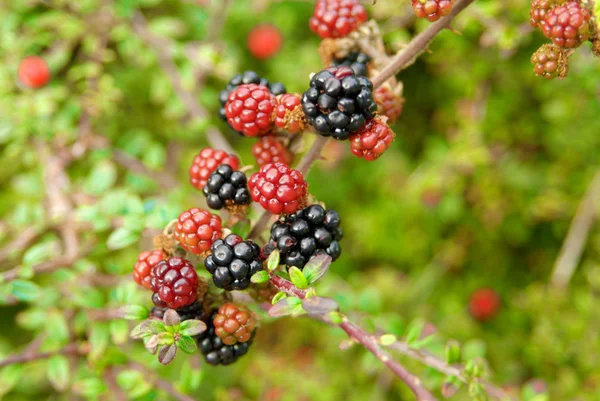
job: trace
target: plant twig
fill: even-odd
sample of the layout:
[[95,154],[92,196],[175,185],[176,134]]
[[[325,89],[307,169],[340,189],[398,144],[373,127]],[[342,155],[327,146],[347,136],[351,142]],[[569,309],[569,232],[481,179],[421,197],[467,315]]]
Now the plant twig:
[[57,351],[51,352],[28,352],[26,351],[20,354],[10,356],[0,361],[0,368],[10,365],[26,363],[49,358],[56,355],[85,355],[88,351],[87,347],[74,343],[72,343]]
[[4,262],[7,259],[12,255],[22,252],[26,248],[41,235],[45,231],[35,227],[29,227],[19,233],[17,237],[8,243],[0,249],[0,263]]
[[320,158],[321,153],[327,142],[329,138],[319,135],[317,135],[315,140],[311,147],[305,154],[296,167],[296,169],[306,176],[306,175],[312,166],[314,162]]

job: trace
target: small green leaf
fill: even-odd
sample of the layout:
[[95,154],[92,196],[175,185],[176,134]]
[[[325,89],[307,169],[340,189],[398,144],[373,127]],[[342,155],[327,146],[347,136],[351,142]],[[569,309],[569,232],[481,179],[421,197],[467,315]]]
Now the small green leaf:
[[294,266],[291,266],[288,271],[290,278],[291,282],[297,287],[301,289],[304,289],[308,287],[308,282],[306,278],[298,267]]
[[416,321],[411,322],[407,330],[406,341],[410,344],[418,340],[420,337],[424,327],[424,323],[423,322],[419,320],[414,320]]
[[337,324],[341,324],[343,321],[343,316],[340,312],[336,311],[335,311],[328,313],[328,316],[332,323]]
[[91,360],[96,360],[103,356],[109,344],[110,337],[110,333],[107,324],[104,322],[97,322],[99,323],[94,323],[91,327],[89,339],[90,349],[89,356]]
[[267,268],[269,272],[273,272],[279,266],[280,262],[280,253],[278,249],[276,249],[271,252],[267,261]]
[[120,308],[119,312],[123,317],[124,319],[129,320],[141,320],[145,319],[149,317],[149,310],[143,306],[137,305],[127,305]]
[[314,257],[309,260],[309,261],[303,269],[303,273],[307,280],[310,285],[315,282],[323,276],[328,270],[332,260],[330,256],[324,253],[321,253]]
[[34,301],[40,297],[41,293],[41,288],[36,284],[30,281],[22,280],[15,280],[10,283],[11,293],[14,297],[21,301],[29,302]]
[[251,278],[251,282],[257,284],[264,283],[268,281],[269,281],[269,275],[266,271],[262,270],[254,274]]
[[118,345],[125,344],[129,337],[129,327],[127,321],[120,319],[110,320],[109,329],[111,337],[112,342]]
[[445,350],[446,363],[449,364],[459,363],[461,358],[461,350],[460,345],[456,340],[451,340],[447,342]]
[[146,337],[154,334],[158,334],[166,331],[166,327],[162,321],[153,319],[151,320],[146,320],[142,322],[131,331],[130,336],[135,339]]
[[0,370],[0,397],[12,390],[12,389],[17,383],[21,379],[23,372],[23,364],[13,364],[5,367]]
[[165,345],[159,350],[158,357],[159,362],[164,365],[167,365],[173,361],[176,355],[177,351],[177,347],[174,343],[170,345]]
[[164,323],[167,328],[179,325],[181,320],[179,315],[176,311],[172,309],[169,309],[164,313],[163,320]]
[[120,388],[124,390],[128,394],[129,398],[136,399],[141,397],[149,393],[153,389],[144,376],[141,372],[133,370],[123,370],[118,373],[117,378],[117,382]]
[[442,396],[445,398],[449,398],[452,397],[459,391],[463,384],[456,376],[448,376],[444,382],[441,389]]
[[236,234],[242,237],[242,238],[246,238],[248,236],[251,227],[250,222],[248,219],[243,219],[235,224],[231,227],[231,231]]
[[185,321],[180,324],[179,334],[186,336],[193,336],[198,335],[206,331],[207,327],[203,321],[194,319],[190,319]]
[[73,291],[72,296],[73,302],[78,306],[86,308],[94,308],[98,309],[102,308],[105,304],[104,294],[96,288],[89,286],[80,287]]
[[[268,312],[269,316],[274,317],[280,317],[284,316],[300,314],[304,312],[302,308],[302,300],[298,298],[294,297],[288,297],[279,301],[270,308]],[[297,311],[298,306],[302,312]]]
[[48,314],[46,322],[46,326],[47,336],[60,345],[66,345],[69,339],[69,331],[67,322],[63,314],[57,311],[53,311]]
[[183,335],[179,338],[175,343],[177,347],[186,353],[191,354],[195,352],[197,348],[195,340],[192,337]]
[[23,264],[29,266],[35,265],[50,259],[54,255],[58,253],[58,247],[56,242],[52,241],[37,244],[30,247],[25,253],[23,257]]
[[136,230],[126,227],[120,227],[111,233],[107,241],[107,247],[111,250],[115,250],[124,248],[138,241],[140,237],[140,231]]
[[55,355],[48,360],[48,368],[47,373],[48,379],[54,388],[58,391],[63,392],[67,387],[69,382],[70,374],[69,364],[67,358],[62,355]]
[[106,386],[103,381],[98,378],[87,378],[78,381],[74,383],[73,387],[73,391],[77,394],[81,395],[89,399],[95,399],[99,397],[103,393],[106,391]]
[[272,305],[274,305],[280,301],[288,296],[285,292],[281,291],[280,291],[273,297],[272,301]]
[[391,334],[385,334],[381,336],[379,340],[380,344],[384,346],[389,346],[393,344],[397,341],[397,337],[395,335]]

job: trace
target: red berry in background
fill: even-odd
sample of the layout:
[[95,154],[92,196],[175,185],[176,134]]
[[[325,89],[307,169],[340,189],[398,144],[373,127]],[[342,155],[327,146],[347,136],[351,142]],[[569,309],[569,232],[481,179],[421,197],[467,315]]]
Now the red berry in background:
[[151,289],[151,285],[150,283],[152,270],[160,261],[164,260],[165,256],[163,252],[158,250],[150,252],[146,251],[139,254],[137,261],[134,266],[133,277],[134,281],[141,285],[147,289]]
[[239,342],[242,343],[249,341],[256,326],[256,318],[252,312],[246,307],[241,305],[236,305],[232,303],[226,303],[219,307],[217,314],[213,317],[213,322],[215,329],[215,333],[222,341],[225,345],[232,345]]
[[24,58],[21,62],[18,68],[18,78],[23,85],[30,88],[39,88],[45,86],[49,81],[51,73],[46,61],[40,57],[36,56],[30,56]]
[[173,257],[166,260],[161,261],[154,267],[152,272],[151,287],[154,292],[153,299],[156,306],[161,307],[168,307],[173,309],[177,309],[191,304],[196,300],[198,287],[198,276],[192,264],[188,260],[178,257]]
[[214,215],[208,211],[197,208],[193,208],[179,215],[174,231],[174,238],[180,243],[182,248],[194,254],[201,254],[209,250],[214,241],[221,238],[222,234],[222,224],[221,219],[218,215]]
[[387,85],[383,85],[376,89],[374,95],[374,99],[377,104],[379,114],[388,117],[388,122],[391,123],[395,122],[402,113],[404,99],[398,95]]
[[224,164],[230,165],[235,170],[239,170],[240,162],[238,157],[220,150],[215,150],[211,148],[203,148],[200,152],[194,159],[189,171],[190,179],[191,184],[197,189],[202,190],[206,184],[210,176],[216,169],[219,165]]
[[367,122],[367,124],[356,133],[350,136],[350,148],[353,155],[357,157],[362,158],[368,161],[373,161],[380,157],[391,145],[395,138],[395,134],[387,124],[378,118],[375,118]]
[[562,4],[566,2],[566,0],[532,0],[530,6],[530,23],[532,27],[537,27],[540,23],[545,17],[548,11],[554,6]]
[[242,84],[233,90],[229,95],[228,100],[225,105],[225,113],[227,121],[232,128],[238,132],[248,137],[254,137],[267,134],[271,129],[271,116],[276,105],[275,97],[271,94],[268,87],[255,84]]
[[277,103],[275,111],[275,120],[274,122],[277,127],[285,130],[290,133],[294,134],[302,132],[304,130],[305,124],[304,113],[302,109],[300,96],[292,94],[284,94],[277,97]]
[[252,175],[248,183],[251,195],[254,201],[260,203],[263,208],[274,214],[288,214],[293,213],[305,206],[308,190],[308,185],[299,171],[291,169],[286,165],[282,163],[272,163],[262,166],[260,170]]
[[293,157],[291,153],[284,144],[273,135],[268,135],[260,138],[252,147],[252,152],[257,162],[261,166],[270,163],[280,162],[289,165],[291,164]]
[[275,26],[268,24],[262,24],[254,27],[250,32],[247,39],[247,45],[250,52],[256,59],[266,59],[277,53],[281,48],[283,40],[280,30]]
[[488,288],[482,288],[473,293],[469,301],[469,312],[476,320],[485,321],[495,317],[499,310],[501,305],[501,299],[495,290]]
[[315,6],[313,15],[310,19],[309,23],[310,29],[322,38],[337,38],[345,36],[355,30],[363,23],[367,21],[368,15],[364,7],[360,4],[358,0],[318,0]]
[[579,46],[590,37],[590,12],[576,1],[570,1],[561,6],[557,6],[548,11],[544,19],[539,25],[544,35],[551,40],[557,46],[568,48],[574,48]]
[[436,21],[442,17],[448,15],[451,10],[455,0],[412,0],[413,9],[417,17],[421,18],[425,18],[432,22]]
[[534,71],[537,75],[548,79],[552,79],[557,77],[562,79],[567,76],[568,70],[568,56],[566,50],[553,44],[545,44],[532,55],[531,61],[534,66]]

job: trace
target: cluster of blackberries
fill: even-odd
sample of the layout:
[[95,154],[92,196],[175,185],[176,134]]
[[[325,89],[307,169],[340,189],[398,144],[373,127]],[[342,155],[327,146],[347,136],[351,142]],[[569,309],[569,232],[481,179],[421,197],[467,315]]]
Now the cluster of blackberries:
[[221,106],[219,110],[219,115],[222,120],[227,121],[225,110],[225,105],[229,98],[230,93],[239,86],[243,84],[254,84],[266,86],[272,94],[276,96],[287,93],[283,84],[279,83],[270,83],[265,78],[261,78],[255,71],[246,71],[241,74],[235,75],[228,83],[225,89],[222,90],[219,94],[219,101]]
[[340,255],[342,251],[338,242],[342,237],[342,231],[340,227],[340,215],[334,210],[325,210],[321,205],[311,205],[294,214],[283,217],[271,226],[271,244],[280,251],[282,262],[289,266],[303,268],[311,258],[321,252],[325,252],[335,261]]
[[372,60],[367,54],[357,51],[351,51],[346,57],[339,59],[334,59],[331,64],[332,67],[346,66],[351,68],[357,76],[368,76],[368,69],[367,64]]
[[210,208],[219,210],[224,207],[241,206],[248,205],[251,201],[250,193],[248,189],[246,176],[243,172],[235,170],[230,166],[226,164],[222,164],[212,173],[203,189],[203,194],[205,195],[207,203]]
[[245,290],[250,284],[250,277],[262,269],[262,264],[260,258],[260,248],[253,241],[245,241],[239,236],[235,234],[231,234],[224,238],[214,241],[211,247],[211,254],[205,260],[204,264],[208,272],[212,274],[214,283],[218,288],[222,288],[229,291],[234,290]]
[[332,137],[339,140],[348,139],[351,134],[357,131],[365,125],[367,121],[373,118],[377,109],[377,105],[373,97],[373,86],[370,80],[363,76],[357,76],[351,67],[331,67],[316,74],[311,78],[310,87],[302,96],[302,106],[307,120],[320,135]]
[[[182,322],[186,320],[195,319],[204,321],[208,318],[207,313],[202,302],[195,302],[195,303],[176,309],[176,313],[177,312]],[[166,311],[167,311],[171,308],[165,307],[158,307],[154,306],[150,311],[150,316],[162,320]]]
[[238,342],[232,345],[228,345],[224,344],[222,339],[216,334],[213,319],[217,315],[217,311],[215,310],[212,317],[206,321],[207,326],[207,330],[200,334],[197,338],[198,347],[202,354],[204,355],[206,362],[212,365],[228,365],[233,363],[248,352],[249,348],[252,343],[252,339],[246,342]]

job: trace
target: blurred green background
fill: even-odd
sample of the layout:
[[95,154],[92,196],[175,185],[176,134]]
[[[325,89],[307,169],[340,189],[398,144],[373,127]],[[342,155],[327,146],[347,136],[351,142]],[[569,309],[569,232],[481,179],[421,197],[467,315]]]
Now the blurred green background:
[[[0,355],[17,354],[36,337],[42,350],[53,351],[74,340],[89,341],[93,349],[88,358],[71,358],[67,383],[47,379],[48,360],[8,366],[0,370],[0,396],[7,401],[38,400],[117,399],[111,377],[132,400],[171,400],[171,396],[153,388],[151,379],[131,370],[113,370],[133,358],[197,400],[414,400],[407,388],[360,346],[340,352],[343,332],[306,318],[273,320],[265,316],[250,354],[231,367],[198,367],[199,355],[179,355],[172,365],[162,368],[139,344],[127,340],[128,326],[123,320],[97,319],[95,312],[134,303],[150,306],[148,294],[136,288],[129,275],[138,252],[151,246],[150,238],[183,210],[199,204],[202,196],[188,184],[187,170],[195,154],[207,144],[205,134],[208,127],[221,129],[247,165],[255,164],[250,151],[253,141],[236,135],[217,117],[218,93],[233,74],[248,69],[286,85],[289,92],[304,92],[311,73],[322,69],[317,50],[320,39],[307,28],[313,1],[275,1],[91,0],[4,0],[0,5],[0,240],[3,247],[31,231],[36,236],[21,249],[0,258],[1,269],[19,268],[19,280],[0,285],[2,329]],[[426,54],[398,77],[404,84],[405,109],[394,129],[398,139],[380,160],[369,163],[351,156],[346,143],[329,143],[325,156],[307,176],[312,195],[341,213],[344,229],[343,254],[317,286],[320,295],[334,297],[344,311],[368,328],[404,336],[409,326],[428,321],[437,331],[427,349],[439,355],[448,338],[461,342],[464,360],[485,357],[489,378],[519,399],[600,400],[600,229],[592,226],[583,256],[567,289],[549,286],[552,269],[572,218],[600,163],[600,64],[585,45],[574,54],[568,79],[550,82],[534,76],[529,58],[544,40],[528,26],[528,2],[478,0],[452,23],[457,33],[442,31]],[[31,275],[32,267],[65,255],[46,199],[50,160],[76,143],[77,138],[90,132],[103,139],[87,143],[88,151],[67,165],[68,192],[74,209],[68,219],[84,228],[79,242],[87,251],[70,264],[45,274]],[[430,23],[413,19],[409,0],[378,0],[368,11],[379,23],[390,51],[396,51]],[[208,111],[207,117],[191,119],[153,49],[131,25],[138,11],[145,15],[150,32],[160,39],[160,53],[173,60],[184,91],[190,91]],[[273,59],[256,61],[246,49],[246,35],[256,23],[274,23],[283,33],[283,48]],[[49,86],[35,91],[19,87],[16,74],[20,60],[27,55],[43,55],[53,73]],[[477,322],[467,311],[472,291],[486,287],[495,289],[503,300],[499,314],[487,322]],[[399,354],[398,358],[438,395],[445,376]],[[532,380],[544,379],[551,395],[533,398]],[[464,388],[453,399],[472,399]]]

